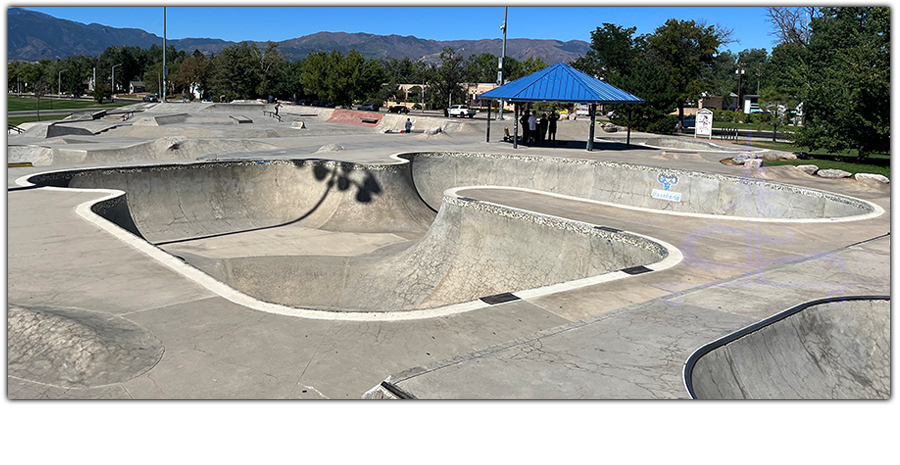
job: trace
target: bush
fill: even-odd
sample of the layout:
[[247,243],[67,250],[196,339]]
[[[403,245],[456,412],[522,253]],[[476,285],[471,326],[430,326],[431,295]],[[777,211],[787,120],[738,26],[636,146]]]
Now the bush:
[[651,133],[668,135],[674,133],[678,120],[678,115],[668,115],[647,125],[645,131]]

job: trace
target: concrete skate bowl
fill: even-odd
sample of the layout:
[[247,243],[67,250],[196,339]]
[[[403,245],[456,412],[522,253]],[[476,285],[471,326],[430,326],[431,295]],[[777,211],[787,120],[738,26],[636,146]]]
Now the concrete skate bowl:
[[[450,189],[443,195],[437,215],[424,203],[414,186],[409,163],[399,159],[394,164],[367,165],[320,160],[270,160],[98,169],[46,173],[28,178],[34,184],[70,188],[100,188],[126,192],[92,205],[93,212],[176,256],[220,282],[260,301],[292,308],[325,310],[331,313],[408,312],[462,305],[461,311],[490,305],[480,298],[518,299],[513,292],[564,286],[596,284],[598,276],[614,275],[614,280],[674,265],[681,255],[668,245],[622,231],[516,209],[464,197]],[[332,236],[333,244],[361,239],[357,235],[391,234],[406,239],[360,253],[338,254],[326,249],[295,255],[288,248],[284,252],[223,257],[199,248],[184,253],[185,244],[213,241],[264,230],[287,235],[290,229],[304,228]]]
[[596,160],[513,155],[443,152],[439,153],[419,153],[400,155],[412,162],[412,172],[416,188],[426,203],[434,209],[439,206],[446,189],[458,186],[500,186],[531,189],[585,199],[606,205],[658,213],[740,220],[782,222],[823,222],[860,220],[883,214],[883,209],[867,201],[813,189],[762,180],[711,173]]
[[792,308],[705,346],[694,353],[685,364],[684,374],[686,387],[693,398],[704,399],[890,399],[890,296],[854,296],[813,301]]
[[[632,137],[630,143],[658,149],[669,149],[712,152],[764,152],[767,150],[756,147],[732,145],[728,144],[717,144],[699,139],[693,139],[669,137]],[[612,143],[621,144],[622,140],[618,139],[600,139],[600,143]]]

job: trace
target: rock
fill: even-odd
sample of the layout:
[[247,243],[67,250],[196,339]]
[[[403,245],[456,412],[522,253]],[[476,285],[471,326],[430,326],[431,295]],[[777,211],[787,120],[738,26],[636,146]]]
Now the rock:
[[767,152],[762,155],[762,159],[765,161],[775,161],[779,159],[779,154],[770,152]]
[[756,154],[745,152],[733,157],[732,161],[737,164],[744,164],[746,161],[755,159],[757,158]]
[[324,146],[323,146],[317,150],[317,154],[319,152],[328,152],[343,151],[344,147],[338,144],[329,144]]
[[793,160],[797,159],[797,156],[793,153],[781,153],[779,157],[780,160]]
[[442,132],[441,127],[433,127],[435,128],[426,129],[424,132],[425,134],[430,135],[434,135]]
[[798,165],[797,168],[805,172],[810,175],[814,174],[819,170],[818,166],[809,164],[805,164],[807,165]]
[[763,160],[761,159],[749,159],[744,162],[743,165],[744,168],[759,168],[763,166]]
[[823,170],[819,170],[816,174],[821,177],[834,179],[841,178],[846,178],[851,176],[851,173],[843,170],[837,169],[825,169]]
[[866,181],[870,180],[886,184],[890,184],[890,179],[884,176],[879,174],[867,173],[855,173],[854,178],[858,181]]

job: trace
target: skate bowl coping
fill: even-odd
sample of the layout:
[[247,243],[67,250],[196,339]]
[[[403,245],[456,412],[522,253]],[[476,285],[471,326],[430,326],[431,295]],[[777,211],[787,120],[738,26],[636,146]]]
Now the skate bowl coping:
[[692,397],[702,399],[890,399],[890,296],[852,296],[812,301],[793,307],[713,342],[697,350],[687,361],[684,368],[685,386]]

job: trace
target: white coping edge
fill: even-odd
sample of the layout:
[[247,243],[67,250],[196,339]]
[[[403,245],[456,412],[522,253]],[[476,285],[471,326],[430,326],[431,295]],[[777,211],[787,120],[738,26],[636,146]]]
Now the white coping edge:
[[[492,305],[476,300],[428,309],[393,312],[354,312],[318,310],[286,306],[262,301],[235,289],[118,226],[93,212],[91,208],[94,204],[123,195],[123,191],[111,189],[77,189],[45,186],[41,189],[65,192],[92,192],[108,194],[102,198],[86,201],[76,206],[76,213],[128,245],[147,255],[177,273],[225,299],[242,306],[269,313],[310,319],[352,321],[405,321],[448,316],[491,307]],[[627,273],[616,271],[599,275],[512,293],[521,299],[533,298],[630,277]],[[668,250],[668,256],[659,262],[645,266],[653,271],[659,271],[673,266],[682,261],[683,255],[678,249],[667,243],[635,233],[623,232],[646,238],[660,244]],[[16,178],[16,185],[31,186],[27,179],[42,173],[33,173]],[[567,221],[579,222],[575,220],[562,218]]]
[[[827,193],[844,197],[869,205],[874,211],[864,214],[844,217],[828,218],[766,218],[708,214],[704,213],[679,212],[626,205],[543,191],[528,188],[497,186],[463,186],[463,187],[448,189],[447,192],[468,189],[496,189],[517,190],[551,196],[565,199],[649,213],[722,220],[773,223],[825,223],[858,221],[878,217],[884,213],[884,209],[876,204],[865,200],[840,194]],[[801,186],[793,186],[803,189],[809,189]],[[656,239],[651,239],[659,243]]]

